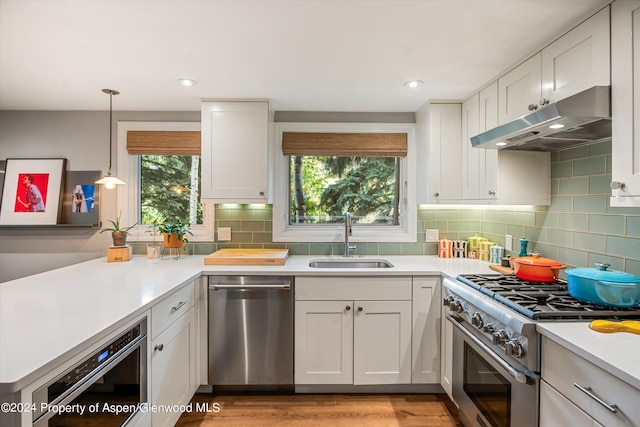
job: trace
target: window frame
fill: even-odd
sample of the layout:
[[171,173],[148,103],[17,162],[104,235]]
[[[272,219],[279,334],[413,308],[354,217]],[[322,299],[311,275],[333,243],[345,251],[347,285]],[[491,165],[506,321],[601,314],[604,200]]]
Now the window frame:
[[344,224],[305,224],[293,225],[289,224],[289,156],[285,156],[282,151],[283,132],[372,133],[407,133],[408,155],[400,160],[400,173],[401,177],[399,205],[400,225],[387,226],[354,224],[351,242],[417,242],[416,168],[415,124],[389,123],[307,123],[279,122],[274,125],[274,144],[272,144],[272,157],[274,161],[273,210],[273,242],[344,242]]
[[[122,122],[118,121],[117,126],[117,176],[122,177],[126,184],[117,186],[116,204],[118,212],[122,211],[123,224],[132,224],[136,222],[140,215],[139,193],[140,155],[131,155],[126,151],[127,131],[201,131],[201,122]],[[203,225],[191,225],[193,236],[189,236],[190,242],[207,241],[214,241],[214,216],[215,206],[211,204],[203,204]],[[137,225],[129,231],[132,241],[143,242],[153,242],[152,227],[148,225]]]

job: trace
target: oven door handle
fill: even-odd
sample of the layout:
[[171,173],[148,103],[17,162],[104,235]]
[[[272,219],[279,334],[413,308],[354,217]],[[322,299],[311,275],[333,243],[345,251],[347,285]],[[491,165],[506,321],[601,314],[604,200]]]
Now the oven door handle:
[[460,324],[456,318],[449,314],[446,315],[453,325],[457,328],[469,339],[480,348],[495,362],[503,368],[518,382],[524,384],[535,384],[535,379],[525,373],[513,367],[501,358],[496,355],[488,346],[468,331]]

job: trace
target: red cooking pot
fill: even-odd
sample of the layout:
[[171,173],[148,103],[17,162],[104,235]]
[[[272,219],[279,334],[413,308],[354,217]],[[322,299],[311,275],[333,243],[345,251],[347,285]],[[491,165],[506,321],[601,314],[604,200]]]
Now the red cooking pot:
[[539,282],[553,282],[557,280],[559,271],[568,267],[559,262],[552,259],[541,257],[539,253],[535,253],[530,256],[518,257],[511,257],[509,260],[513,262],[513,266],[516,277],[525,280]]

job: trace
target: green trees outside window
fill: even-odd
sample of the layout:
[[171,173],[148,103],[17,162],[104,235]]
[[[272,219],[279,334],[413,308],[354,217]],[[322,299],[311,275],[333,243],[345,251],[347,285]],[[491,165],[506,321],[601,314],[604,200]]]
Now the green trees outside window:
[[203,223],[203,209],[199,201],[200,197],[200,167],[199,156],[163,155],[140,155],[140,210],[141,214],[140,223],[149,225],[175,220],[193,225]]
[[399,186],[399,159],[390,157],[343,157],[321,156],[290,156],[290,224],[317,224],[343,222],[344,212],[351,212],[355,223],[366,224],[398,225]]

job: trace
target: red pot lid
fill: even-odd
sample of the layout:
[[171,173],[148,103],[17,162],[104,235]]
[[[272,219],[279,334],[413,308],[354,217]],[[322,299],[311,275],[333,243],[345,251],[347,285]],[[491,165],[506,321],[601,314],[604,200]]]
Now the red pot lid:
[[523,264],[546,267],[552,267],[563,266],[563,264],[555,260],[548,258],[541,257],[540,254],[534,254],[530,256],[519,257],[513,258],[514,261]]

